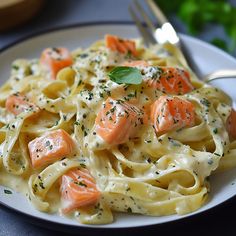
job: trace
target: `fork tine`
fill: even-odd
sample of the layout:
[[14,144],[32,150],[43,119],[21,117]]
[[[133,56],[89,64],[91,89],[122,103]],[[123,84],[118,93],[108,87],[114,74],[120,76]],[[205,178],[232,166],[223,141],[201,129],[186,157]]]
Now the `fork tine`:
[[161,27],[164,23],[168,22],[168,20],[162,12],[161,10],[156,3],[152,0],[146,0],[146,2],[149,7],[149,8],[152,12],[158,21],[158,22],[160,25]]
[[139,11],[143,18],[146,23],[153,32],[155,31],[155,27],[151,20],[151,19],[146,13],[141,6],[137,0],[134,0],[134,5],[135,5],[137,10]]
[[142,24],[141,22],[134,11],[131,6],[129,6],[129,10],[132,18],[137,26],[144,40],[144,42],[148,47],[151,44],[155,44],[156,42],[154,38],[153,37]]

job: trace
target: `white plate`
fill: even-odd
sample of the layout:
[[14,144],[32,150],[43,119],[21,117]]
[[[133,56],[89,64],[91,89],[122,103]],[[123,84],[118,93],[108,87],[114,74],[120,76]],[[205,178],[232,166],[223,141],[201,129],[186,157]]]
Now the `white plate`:
[[[114,223],[106,225],[95,226],[81,225],[77,221],[56,215],[52,215],[40,212],[34,209],[30,204],[25,197],[13,191],[13,194],[4,194],[5,187],[0,186],[0,205],[10,208],[19,213],[23,213],[33,218],[37,218],[52,223],[57,223],[62,224],[66,227],[76,226],[80,227],[97,228],[123,228],[130,227],[145,226],[164,223],[184,218],[207,210],[214,207],[236,195],[236,184],[232,184],[236,181],[236,169],[211,177],[211,190],[209,202],[197,211],[187,215],[181,216],[176,215],[157,217],[151,217],[138,215],[120,214],[116,214]],[[40,53],[44,48],[54,46],[63,46],[72,50],[78,47],[86,47],[97,40],[103,38],[104,34],[109,33],[118,35],[122,37],[138,37],[139,35],[136,29],[133,25],[123,24],[103,24],[95,25],[90,25],[76,26],[55,30],[29,38],[6,49],[0,55],[0,82],[2,83],[8,79],[12,61],[18,58],[35,58],[39,57]],[[199,65],[204,74],[219,69],[226,68],[231,69],[236,67],[236,60],[222,51],[208,44],[196,39],[186,36],[181,36],[191,51],[193,57]],[[223,89],[231,95],[236,102],[236,80],[232,80],[223,81],[217,81],[217,86]]]

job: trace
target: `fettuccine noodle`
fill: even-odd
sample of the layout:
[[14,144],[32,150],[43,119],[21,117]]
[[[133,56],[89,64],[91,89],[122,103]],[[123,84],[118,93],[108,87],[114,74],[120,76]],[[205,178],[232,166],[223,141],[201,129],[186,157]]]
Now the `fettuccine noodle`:
[[[108,49],[103,40],[95,43],[86,49],[78,49],[72,52],[73,64],[62,69],[56,74],[55,79],[49,78],[48,73],[38,60],[19,59],[14,62],[10,79],[0,88],[0,155],[0,184],[4,185],[25,193],[34,207],[41,211],[50,212],[60,212],[63,207],[61,200],[60,187],[63,175],[74,169],[87,169],[96,182],[96,187],[100,194],[96,203],[74,209],[70,214],[84,224],[104,224],[113,222],[113,211],[125,212],[156,216],[175,214],[187,214],[200,208],[205,202],[210,191],[208,177],[214,172],[228,169],[236,166],[236,141],[230,139],[226,124],[232,109],[232,101],[224,92],[200,81],[191,71],[179,50],[171,45],[154,46],[146,49],[139,40],[135,40],[137,55]],[[123,143],[109,143],[96,132],[96,124],[95,120],[108,97],[118,101],[120,99],[141,109],[149,105],[162,96],[166,96],[165,92],[146,85],[144,80],[139,84],[133,84],[117,83],[109,78],[108,73],[114,68],[127,62],[141,60],[147,62],[150,67],[177,67],[189,71],[193,90],[183,94],[170,95],[190,102],[194,106],[195,124],[158,133],[149,121],[140,125],[134,136],[130,137]],[[34,168],[32,162],[28,144],[34,139],[59,129],[67,132],[73,141],[74,145],[73,152],[50,163]],[[7,110],[6,101],[13,94],[26,96],[38,109],[27,109],[16,115]]]

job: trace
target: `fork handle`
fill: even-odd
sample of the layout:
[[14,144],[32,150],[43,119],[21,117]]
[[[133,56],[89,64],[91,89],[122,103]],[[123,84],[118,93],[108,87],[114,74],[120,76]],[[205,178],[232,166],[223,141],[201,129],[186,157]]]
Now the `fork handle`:
[[168,20],[157,4],[152,0],[146,0],[147,3],[149,7],[152,11],[158,20],[159,25],[162,26],[164,23],[169,22]]
[[226,78],[232,78],[236,79],[236,70],[234,69],[229,69],[225,70],[219,70],[205,76],[203,80],[207,82],[209,82],[215,80]]
[[184,41],[181,39],[180,38],[179,44],[180,45],[178,45],[188,65],[191,69],[196,75],[199,79],[202,79],[203,75],[203,74],[199,67],[193,58],[192,53],[191,55],[191,50],[186,46]]

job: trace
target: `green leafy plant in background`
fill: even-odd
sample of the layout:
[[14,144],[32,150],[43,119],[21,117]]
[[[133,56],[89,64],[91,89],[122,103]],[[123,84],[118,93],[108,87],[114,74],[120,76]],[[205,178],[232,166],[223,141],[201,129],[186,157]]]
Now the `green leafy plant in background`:
[[229,2],[224,0],[175,0],[171,1],[165,0],[155,0],[161,9],[168,15],[174,14],[182,20],[186,25],[187,29],[189,33],[195,35],[200,33],[204,28],[207,24],[212,23],[217,24],[223,27],[226,33],[230,39],[230,44],[226,43],[223,39],[217,38],[212,39],[211,43],[227,51],[232,54],[235,52],[236,46],[236,7]]

